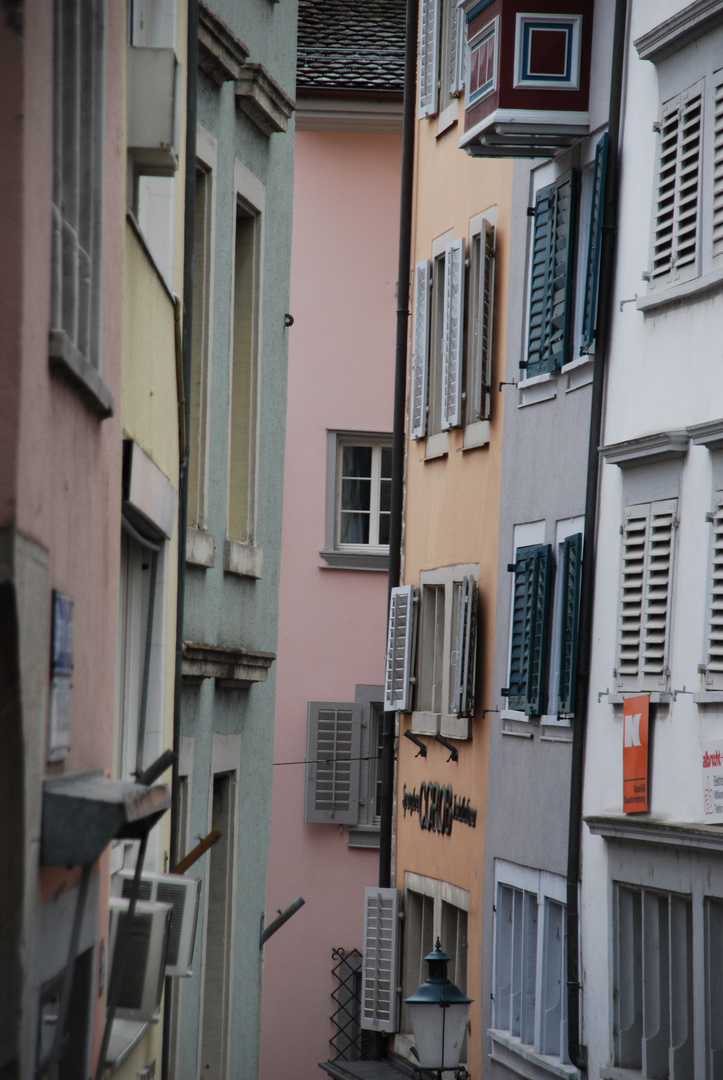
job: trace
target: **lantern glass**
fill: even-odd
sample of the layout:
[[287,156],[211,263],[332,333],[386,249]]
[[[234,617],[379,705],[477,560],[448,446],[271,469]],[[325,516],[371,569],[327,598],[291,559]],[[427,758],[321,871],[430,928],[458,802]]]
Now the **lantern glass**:
[[458,1066],[464,1038],[470,1001],[465,1001],[442,1005],[438,1002],[430,1002],[408,1003],[409,1012],[415,1040],[415,1044],[421,1068],[434,1069],[454,1069]]

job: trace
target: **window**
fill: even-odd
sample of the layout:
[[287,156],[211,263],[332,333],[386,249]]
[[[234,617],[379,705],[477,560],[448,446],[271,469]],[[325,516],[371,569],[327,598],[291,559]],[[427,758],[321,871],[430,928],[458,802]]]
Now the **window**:
[[51,306],[51,358],[82,372],[86,365],[100,373],[102,333],[103,173],[105,0],[54,0],[53,131]]
[[466,370],[465,385],[465,422],[467,426],[465,433],[465,446],[469,443],[470,426],[489,419],[491,411],[493,298],[494,294],[494,270],[495,228],[490,216],[479,215],[470,222],[469,269],[468,277]]
[[[538,714],[545,724],[567,725],[574,710],[576,663],[583,542],[582,530],[584,518],[578,517],[557,522],[555,547],[540,542],[520,543],[515,550],[515,561],[507,567],[514,576],[512,595],[509,656],[509,682],[502,692],[507,698],[509,709],[519,713],[518,720]],[[544,522],[515,528],[515,539],[544,540]]]
[[[614,1058],[617,1066],[640,1070],[643,1077],[678,1077],[694,1075],[693,918],[691,896],[632,887],[618,883],[614,889],[614,988],[615,1015]],[[708,901],[709,935],[720,935],[720,904]],[[709,1003],[713,988],[709,981]],[[718,977],[713,980],[717,991]]]
[[567,1063],[566,970],[566,881],[557,875],[496,860],[495,879],[493,1018],[492,1044],[502,1041],[510,1050],[522,1045],[544,1055],[556,1057]]
[[380,764],[383,711],[383,687],[361,684],[356,687],[355,702],[308,702],[305,799],[304,822],[343,825],[349,826],[349,845],[355,847],[379,847],[380,797]]
[[665,691],[668,681],[668,658],[670,611],[675,531],[677,524],[677,499],[632,505],[625,509],[622,530],[622,557],[616,666],[615,672],[618,689]]
[[391,495],[392,445],[390,435],[329,431],[328,435],[327,482],[326,547],[319,553],[328,565],[336,568],[386,570],[388,566]]
[[[466,994],[467,988],[467,961],[469,894],[465,890],[446,882],[406,871],[405,878],[404,965],[402,984],[402,999],[409,997],[428,977],[428,966],[423,960],[434,948],[438,937],[443,951],[451,957],[446,976]],[[402,1005],[401,1030],[409,1035],[406,1040],[397,1040],[403,1050],[408,1047],[412,1029],[407,1007]],[[466,1047],[463,1047],[461,1061],[466,1060]]]
[[422,0],[420,11],[419,74],[418,117],[430,117],[443,112],[462,90],[464,83],[464,17],[455,0]]
[[474,713],[477,609],[477,567],[470,564],[423,572],[420,577],[421,608],[419,618],[419,641],[417,663],[417,686],[415,708],[412,718],[412,730],[433,735],[437,732],[459,738],[468,738],[470,733],[470,719]]
[[467,59],[468,81],[466,108],[468,108],[497,87],[498,40],[498,19],[494,19],[469,41]]

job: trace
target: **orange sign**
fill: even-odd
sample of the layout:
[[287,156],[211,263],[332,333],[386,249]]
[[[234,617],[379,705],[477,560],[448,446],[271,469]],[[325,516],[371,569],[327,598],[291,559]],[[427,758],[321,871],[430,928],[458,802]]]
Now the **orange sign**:
[[649,694],[625,698],[623,705],[623,813],[645,812],[648,808],[648,744]]

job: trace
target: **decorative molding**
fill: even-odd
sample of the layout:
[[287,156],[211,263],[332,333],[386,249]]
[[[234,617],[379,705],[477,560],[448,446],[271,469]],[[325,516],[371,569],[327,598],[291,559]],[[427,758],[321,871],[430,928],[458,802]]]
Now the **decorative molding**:
[[260,580],[263,570],[263,549],[250,544],[245,544],[238,541],[226,539],[224,543],[224,571]]
[[268,681],[268,670],[276,657],[275,653],[242,647],[233,647],[186,641],[183,646],[182,677],[188,683],[198,683],[207,678],[214,678],[219,687],[234,689],[248,689],[256,683]]
[[687,428],[687,432],[690,437],[692,444],[706,446],[710,451],[723,449],[723,418],[721,418],[690,426]]
[[686,428],[672,431],[656,433],[600,447],[599,451],[608,464],[616,465],[622,469],[653,464],[682,458],[687,453],[689,438]]
[[380,554],[358,552],[358,553],[339,550],[324,549],[319,552],[320,556],[329,565],[320,569],[332,568],[337,569],[374,571],[387,571],[389,563],[388,553]]
[[288,127],[288,121],[295,108],[295,101],[287,95],[280,86],[268,73],[261,63],[247,62],[236,78],[236,99],[242,109],[261,131],[268,135],[278,132],[285,132]]
[[110,417],[114,414],[115,404],[113,396],[98,372],[73,344],[64,330],[51,330],[49,337],[49,362],[52,371],[73,386],[90,409],[102,420]]
[[316,131],[320,130],[389,133],[402,132],[402,97],[397,95],[389,99],[375,100],[364,97],[340,96],[333,97],[305,95],[298,96],[296,108],[296,131]]
[[464,149],[473,156],[550,157],[589,134],[589,112],[573,112],[521,109],[496,109],[464,133],[458,144],[459,148]]
[[199,67],[219,86],[225,82],[237,80],[249,55],[249,50],[245,45],[233,32],[205,3],[201,2],[199,8],[198,42],[199,48]]
[[660,23],[633,42],[640,58],[657,64],[675,52],[679,51],[697,38],[723,24],[723,0],[696,0],[670,18]]
[[681,849],[715,851],[723,851],[723,829],[714,825],[693,824],[655,820],[639,816],[599,815],[601,816],[586,816],[584,820],[593,835],[599,835],[609,841],[620,841],[632,843],[644,843]]

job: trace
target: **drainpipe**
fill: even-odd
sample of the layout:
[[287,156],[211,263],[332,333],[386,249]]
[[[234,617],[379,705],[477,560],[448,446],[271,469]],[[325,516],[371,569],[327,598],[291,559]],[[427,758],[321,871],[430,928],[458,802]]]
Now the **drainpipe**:
[[571,1062],[582,1071],[587,1071],[587,1047],[581,1043],[579,927],[579,896],[585,744],[589,694],[595,572],[595,548],[599,484],[599,448],[602,428],[606,367],[612,317],[618,219],[619,149],[626,38],[627,0],[616,0],[614,26],[608,128],[609,136],[602,235],[597,329],[589,435],[582,572],[570,792],[567,879],[567,983],[568,1051]]
[[[190,403],[195,207],[196,177],[196,143],[198,80],[198,38],[199,0],[188,0],[187,29],[186,126],[184,195],[183,316],[181,338],[181,378],[179,388],[179,451],[178,546],[175,671],[174,684],[173,749],[175,755],[171,788],[172,797],[169,863],[172,868],[178,863],[179,835],[179,805],[180,783],[179,776],[185,583],[188,468],[188,434],[190,427]],[[162,1080],[169,1080],[172,979],[168,976],[165,981],[162,1060],[161,1065]]]
[[[406,10],[405,65],[403,110],[400,216],[398,264],[396,342],[393,419],[392,471],[388,589],[388,609],[392,589],[400,584],[405,443],[405,408],[413,191],[416,87],[416,67],[418,0],[407,0]],[[381,775],[380,840],[379,887],[391,887],[393,797],[394,793],[396,712],[384,712]]]

